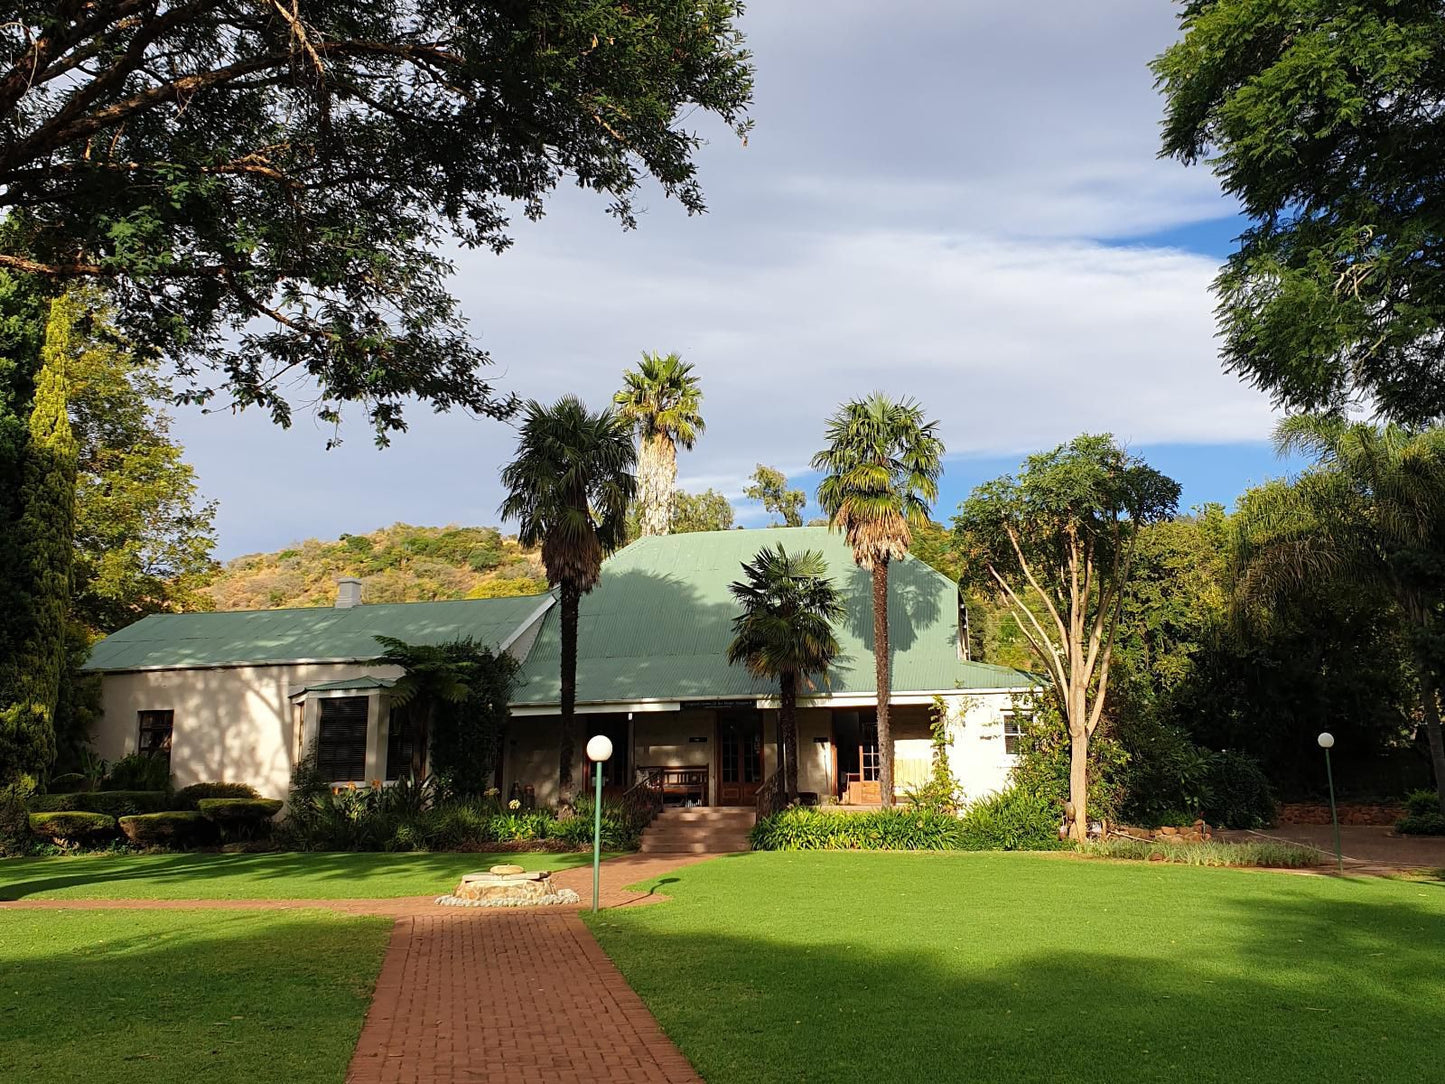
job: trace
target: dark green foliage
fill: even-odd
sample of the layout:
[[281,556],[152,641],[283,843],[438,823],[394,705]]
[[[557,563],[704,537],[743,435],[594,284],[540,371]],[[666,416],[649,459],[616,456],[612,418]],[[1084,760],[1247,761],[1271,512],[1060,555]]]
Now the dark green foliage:
[[1419,835],[1438,836],[1445,835],[1445,816],[1440,813],[1437,808],[1429,812],[1417,814],[1410,814],[1398,820],[1394,830],[1403,835]]
[[32,796],[27,803],[33,812],[45,812],[71,810],[103,813],[115,817],[168,811],[174,807],[171,795],[167,791],[108,790],[91,792],[45,794]]
[[1404,805],[1408,814],[1416,815],[1429,813],[1438,811],[1438,795],[1432,790],[1423,789],[1410,792],[1406,797]]
[[[1053,802],[1060,810],[1070,795],[1070,748],[1068,732],[1061,715],[1047,696],[1032,700],[1020,697],[1015,704],[1015,715],[1021,727],[1017,759],[1010,778],[1018,788]],[[1092,819],[1117,820],[1126,794],[1125,772],[1129,757],[1116,738],[1107,720],[1089,741],[1088,808]]]
[[273,828],[272,820],[285,803],[276,799],[230,798],[203,798],[199,800],[199,812],[216,825],[223,840],[227,842],[248,842],[268,838]]
[[1216,282],[1225,365],[1290,409],[1347,409],[1364,400],[1388,416],[1415,425],[1445,416],[1445,371],[1438,344],[1445,325],[1445,286],[1439,256],[1445,237],[1445,213],[1439,201],[1439,166],[1445,143],[1437,118],[1445,98],[1445,22],[1436,3],[1344,0],[1191,0],[1179,15],[1185,36],[1153,63],[1167,101],[1162,152],[1189,164],[1206,160],[1252,221]]
[[164,758],[137,753],[131,753],[114,762],[110,767],[102,786],[103,790],[157,791],[170,789],[170,774],[168,761]]
[[1048,850],[1063,847],[1058,837],[1061,806],[1013,787],[1005,792],[974,804],[960,816],[920,810],[886,809],[863,812],[834,812],[794,806],[765,818],[756,825],[749,837],[754,850]]
[[0,787],[0,858],[28,853],[32,843],[29,818],[30,812],[20,789],[13,786]]
[[677,534],[711,531],[731,530],[734,526],[734,512],[731,503],[725,495],[710,488],[700,493],[694,493],[678,490],[674,493],[670,533]]
[[13,525],[20,543],[17,609],[4,616],[17,629],[9,652],[0,657],[0,784],[44,777],[55,760],[55,716],[67,643],[67,614],[70,601],[75,511],[76,449],[68,414],[68,367],[80,344],[82,315],[75,298],[66,294],[52,301],[38,370],[35,376],[19,480],[18,517]]
[[935,697],[930,718],[930,776],[925,784],[907,791],[905,796],[910,809],[929,812],[956,813],[963,800],[962,789],[951,769],[948,757],[949,732],[947,707],[941,697]]
[[192,784],[178,790],[171,798],[168,808],[176,810],[199,810],[199,802],[204,799],[258,799],[262,797],[250,784],[214,781]]
[[1212,825],[1234,829],[1248,829],[1270,827],[1276,819],[1276,808],[1270,784],[1257,760],[1243,753],[1227,750],[1211,753],[1209,760],[1209,801],[1202,806],[1203,819]]
[[78,811],[30,813],[29,820],[31,832],[38,837],[59,843],[70,844],[88,844],[114,837],[117,833],[117,819],[109,814]]
[[365,410],[380,440],[402,427],[407,398],[488,414],[507,411],[477,374],[486,361],[447,287],[453,264],[441,252],[452,240],[500,252],[509,245],[509,216],[540,217],[549,192],[566,179],[599,194],[624,227],[635,226],[634,193],[649,178],[692,213],[704,209],[693,157],[701,142],[685,117],[710,115],[743,134],[752,72],[737,29],[737,0],[545,1],[524,4],[451,0],[421,6],[344,0],[325,5],[171,5],[139,17],[130,4],[24,5],[0,23],[0,54],[8,58],[0,95],[0,209],[25,209],[1,254],[14,265],[32,258],[57,277],[99,276],[113,282],[123,325],[141,343],[167,351],[190,399],[259,406],[283,424],[291,418],[284,392],[298,375],[318,393],[322,420],[337,420],[346,403]]
[[176,848],[181,849],[215,843],[219,837],[215,824],[200,813],[193,811],[170,811],[121,817],[118,822],[120,829],[129,841],[137,845]]

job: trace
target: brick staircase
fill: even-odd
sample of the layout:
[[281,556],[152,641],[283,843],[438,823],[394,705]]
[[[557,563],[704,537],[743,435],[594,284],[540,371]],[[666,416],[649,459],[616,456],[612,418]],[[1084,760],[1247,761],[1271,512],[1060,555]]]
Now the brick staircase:
[[644,853],[689,853],[720,854],[749,850],[748,835],[755,821],[755,811],[751,808],[699,808],[668,809],[657,816],[641,837],[640,851]]

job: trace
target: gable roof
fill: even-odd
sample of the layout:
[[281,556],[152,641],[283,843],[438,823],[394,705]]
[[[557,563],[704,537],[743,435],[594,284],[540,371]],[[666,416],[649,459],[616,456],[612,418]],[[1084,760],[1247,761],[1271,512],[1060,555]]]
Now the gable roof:
[[376,636],[389,636],[410,643],[442,643],[467,637],[494,647],[504,647],[538,612],[548,595],[511,598],[389,604],[365,604],[347,608],[321,607],[151,615],[97,642],[84,669],[98,671],[197,668],[313,662],[367,662],[382,652]]
[[[579,615],[577,693],[578,703],[612,703],[776,695],[776,686],[726,662],[726,652],[738,608],[727,588],[761,547],[782,544],[788,551],[820,550],[845,598],[847,615],[836,630],[843,652],[827,683],[816,691],[838,694],[874,693],[871,574],[857,567],[843,538],[822,527],[692,533],[639,539],[605,561],[599,586],[581,599]],[[958,649],[958,597],[955,583],[911,555],[890,565],[889,620],[893,656],[892,685],[895,692],[939,692],[957,689],[1012,689],[1033,687],[1038,679],[1011,668],[961,661]],[[555,606],[547,615],[520,674],[513,704],[544,706],[560,702],[560,611]]]

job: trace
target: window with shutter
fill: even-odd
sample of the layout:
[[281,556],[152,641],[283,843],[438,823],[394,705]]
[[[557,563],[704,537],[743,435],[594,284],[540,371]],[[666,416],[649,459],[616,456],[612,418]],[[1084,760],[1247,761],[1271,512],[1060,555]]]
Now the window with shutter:
[[318,700],[319,716],[317,747],[317,769],[323,778],[335,781],[361,781],[365,780],[368,713],[368,697],[346,697],[342,698],[326,698]]

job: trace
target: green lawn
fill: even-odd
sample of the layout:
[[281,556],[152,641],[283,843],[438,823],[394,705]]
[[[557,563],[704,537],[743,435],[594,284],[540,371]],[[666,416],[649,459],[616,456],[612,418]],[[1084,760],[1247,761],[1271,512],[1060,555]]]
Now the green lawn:
[[191,1084],[202,1081],[289,1084],[342,1084],[388,939],[390,920],[342,917],[324,912],[12,912],[0,917],[0,1080],[41,1084]]
[[530,869],[563,869],[591,862],[591,854],[331,853],[295,853],[241,854],[98,855],[94,856],[0,859],[0,899],[280,899],[379,898],[448,893],[462,874],[507,861]]
[[1445,883],[1332,878],[1009,854],[758,853],[686,867],[656,883],[673,901],[587,917],[603,946],[710,1084],[867,1081],[1411,1081],[1440,1079],[1445,1044]]

